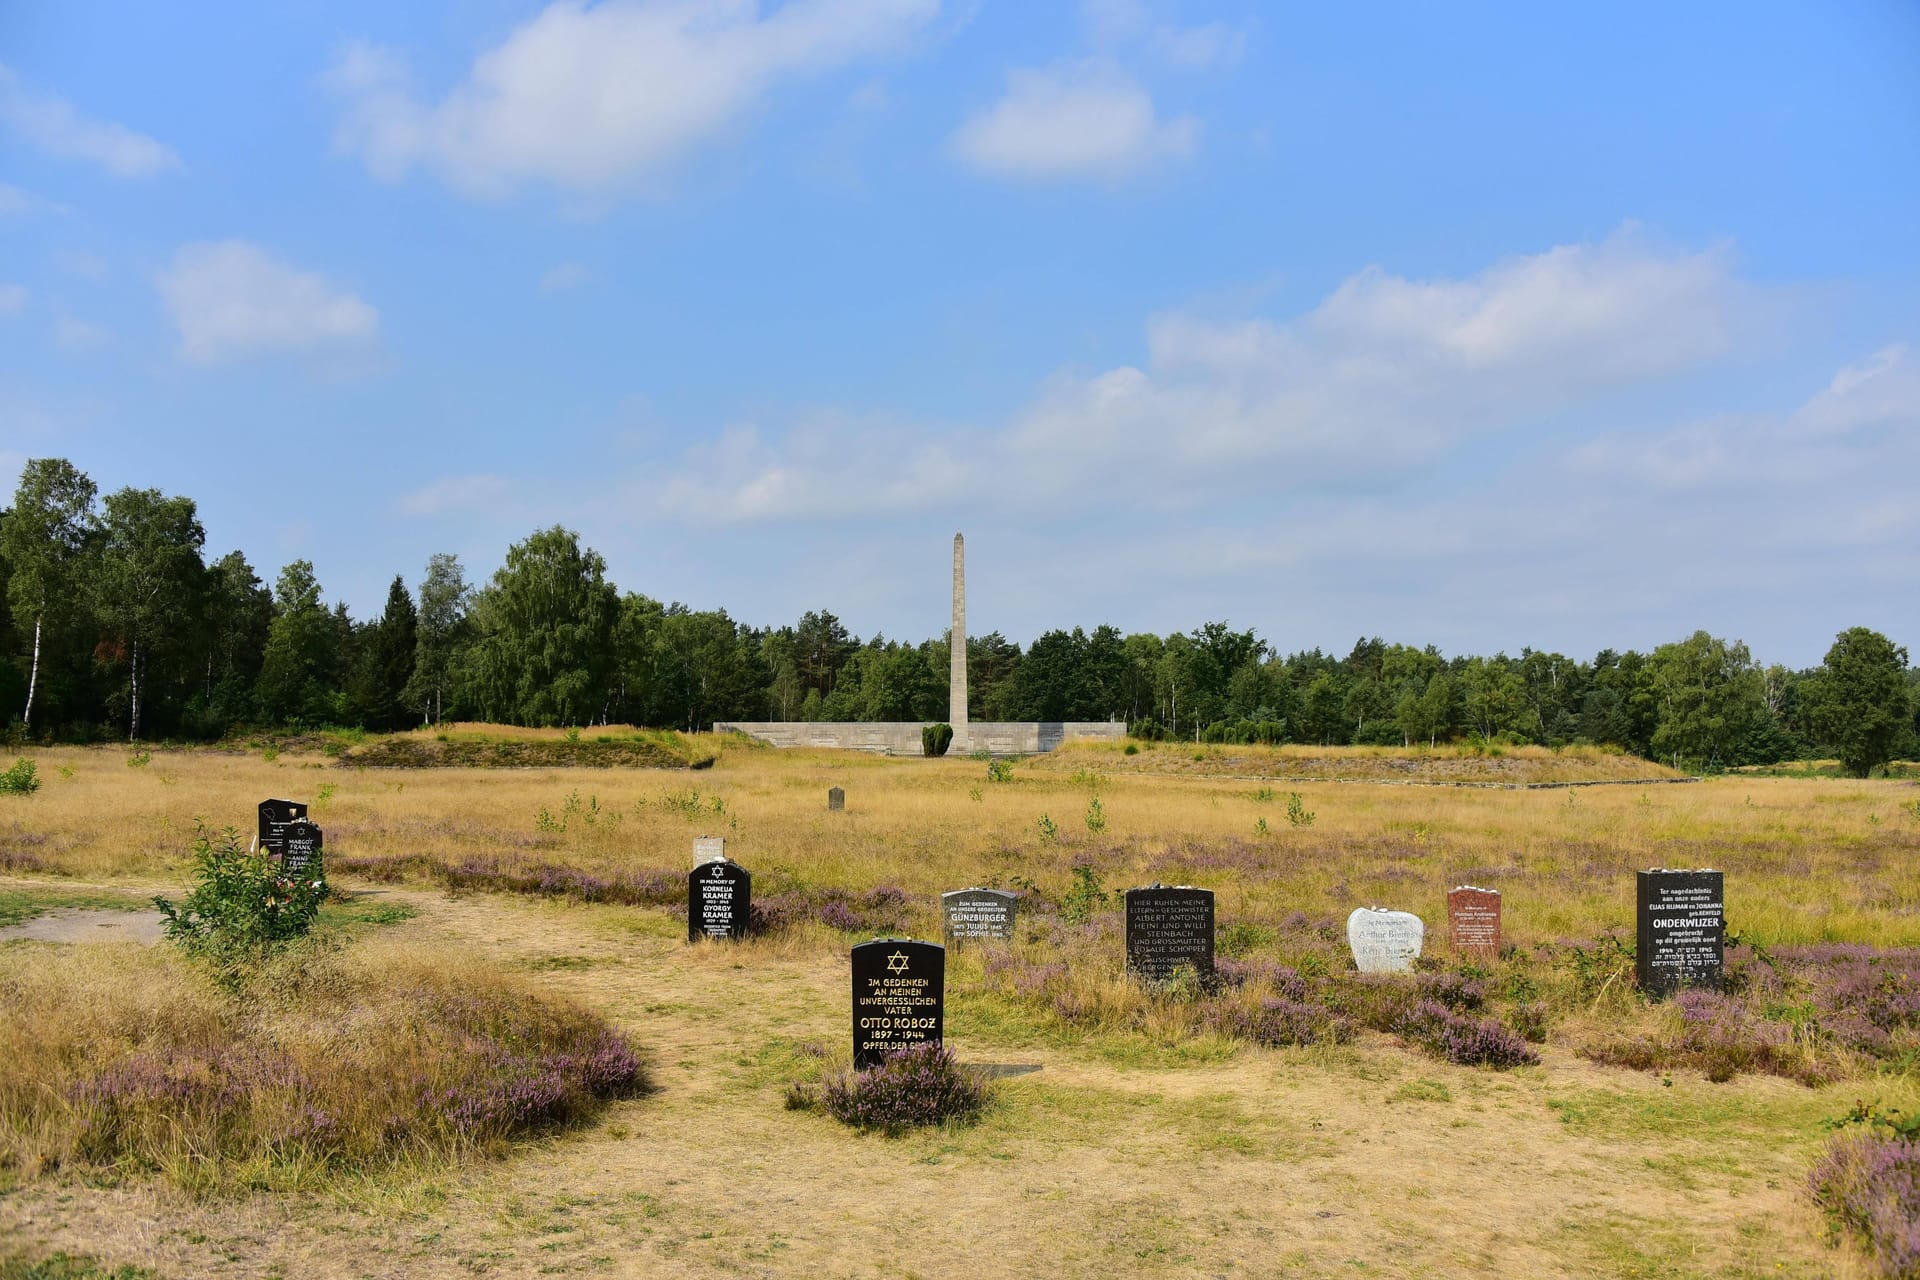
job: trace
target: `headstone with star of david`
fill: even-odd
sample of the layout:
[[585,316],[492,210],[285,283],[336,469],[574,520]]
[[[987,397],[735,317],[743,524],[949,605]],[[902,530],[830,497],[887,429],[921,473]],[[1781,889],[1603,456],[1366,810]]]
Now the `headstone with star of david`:
[[256,849],[279,858],[285,854],[285,831],[290,824],[306,817],[309,808],[305,803],[283,799],[267,799],[258,804],[258,835]]
[[689,942],[702,938],[739,939],[748,932],[751,906],[751,876],[745,868],[721,856],[695,866],[689,875],[688,906]]
[[856,945],[851,952],[853,1058],[856,1069],[877,1065],[890,1054],[922,1042],[940,1043],[943,1039],[945,948],[938,944],[902,939],[882,939]]

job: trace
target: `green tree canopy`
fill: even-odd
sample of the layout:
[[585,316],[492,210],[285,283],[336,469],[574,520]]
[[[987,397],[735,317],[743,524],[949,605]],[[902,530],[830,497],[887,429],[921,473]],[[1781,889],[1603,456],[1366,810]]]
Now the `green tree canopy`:
[[1834,748],[1848,773],[1863,778],[1892,758],[1893,751],[1909,730],[1911,713],[1908,698],[1908,653],[1881,634],[1866,627],[1855,627],[1840,633],[1827,653],[1823,666],[1804,682],[1802,693],[1811,727],[1821,743]]

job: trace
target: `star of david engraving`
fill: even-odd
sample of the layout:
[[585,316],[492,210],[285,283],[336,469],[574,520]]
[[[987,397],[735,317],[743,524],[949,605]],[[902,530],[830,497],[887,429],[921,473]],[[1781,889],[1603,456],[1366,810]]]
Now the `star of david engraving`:
[[894,973],[903,973],[908,969],[909,958],[903,953],[897,951],[888,956],[888,970]]

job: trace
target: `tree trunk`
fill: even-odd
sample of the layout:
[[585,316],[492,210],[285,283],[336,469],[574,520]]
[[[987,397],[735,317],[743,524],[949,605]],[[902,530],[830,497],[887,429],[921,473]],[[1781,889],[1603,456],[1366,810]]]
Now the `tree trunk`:
[[132,647],[132,656],[130,664],[130,729],[129,742],[138,741],[140,714],[140,647],[137,640]]
[[33,650],[27,699],[23,717],[23,728],[30,728],[31,715],[37,682],[37,674],[40,655],[42,618],[37,615],[35,621]]

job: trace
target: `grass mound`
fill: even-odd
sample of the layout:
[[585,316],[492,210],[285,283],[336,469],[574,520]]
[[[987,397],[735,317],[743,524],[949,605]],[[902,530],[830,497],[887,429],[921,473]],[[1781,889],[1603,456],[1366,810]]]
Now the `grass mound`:
[[349,946],[321,937],[273,961],[244,989],[230,995],[200,967],[164,949],[94,948],[0,952],[0,1064],[0,1169],[20,1178],[68,1164],[109,1172],[158,1172],[188,1190],[299,1185],[315,1178],[498,1151],[511,1139],[592,1115],[605,1099],[634,1095],[646,1087],[641,1063],[625,1036],[591,1013],[542,996],[523,980],[474,964],[470,957],[398,941],[373,940]]
[[1328,747],[1297,745],[1069,742],[1028,765],[1046,771],[1096,771],[1206,777],[1238,777],[1306,782],[1336,781],[1518,787],[1681,780],[1687,775],[1638,757],[1603,748],[1456,744],[1431,747]]
[[718,759],[719,749],[668,730],[622,730],[596,734],[573,731],[508,730],[494,725],[465,729],[411,732],[377,738],[346,748],[338,757],[342,764],[370,768],[708,768]]

